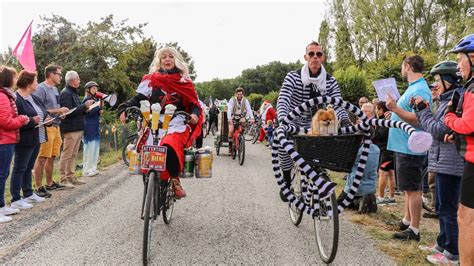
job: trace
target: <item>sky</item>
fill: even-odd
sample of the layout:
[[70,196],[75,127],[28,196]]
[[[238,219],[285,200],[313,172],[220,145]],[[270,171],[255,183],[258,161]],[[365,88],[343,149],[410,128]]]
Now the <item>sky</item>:
[[130,25],[137,25],[141,23],[148,23],[144,30],[145,36],[152,36],[158,43],[176,42],[194,58],[197,75],[196,81],[208,81],[214,78],[224,79],[237,77],[242,70],[275,61],[287,63],[303,59],[306,44],[318,38],[320,24],[327,8],[326,0],[300,1],[232,1],[222,0],[217,2],[193,1],[113,1],[108,0],[84,1],[10,1],[0,0],[0,52],[4,52],[10,47],[15,47],[29,23],[33,20],[33,34],[41,16],[61,15],[70,21],[79,25],[84,25],[89,21],[99,21],[101,17],[113,14],[116,21],[127,19]]

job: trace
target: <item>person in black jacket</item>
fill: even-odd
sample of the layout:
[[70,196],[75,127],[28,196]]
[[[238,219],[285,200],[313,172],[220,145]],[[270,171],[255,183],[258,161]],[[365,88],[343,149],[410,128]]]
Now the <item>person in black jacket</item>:
[[[384,127],[376,127],[375,134],[373,138],[373,143],[377,145],[380,149],[379,182],[378,186],[379,190],[379,195],[377,198],[377,204],[396,204],[394,196],[395,190],[395,179],[393,159],[393,152],[388,150],[387,149],[387,145],[389,129]],[[386,103],[383,101],[379,101],[376,106],[376,117],[380,119],[388,119],[387,116],[390,113],[386,106]],[[389,196],[388,198],[384,196],[386,186],[388,180],[389,186]]]
[[[24,70],[19,73],[19,78],[17,82],[18,91],[16,93],[16,102],[18,113],[29,117],[29,123],[20,128],[20,139],[15,148],[15,154],[14,165],[12,173],[10,191],[12,196],[11,207],[18,209],[28,209],[33,207],[32,203],[37,203],[45,201],[45,199],[33,193],[32,184],[32,170],[36,159],[39,152],[40,144],[47,141],[47,136],[44,125],[37,127],[37,124],[42,122],[49,117],[45,106],[39,98],[32,94],[38,85],[36,73]],[[22,191],[23,198],[19,195]]]
[[60,160],[60,173],[61,183],[67,186],[72,187],[83,184],[84,182],[75,178],[74,176],[75,164],[75,159],[79,150],[84,128],[84,116],[88,109],[94,102],[94,100],[88,100],[82,104],[78,93],[80,82],[79,74],[75,71],[68,71],[65,76],[66,87],[60,92],[60,103],[61,107],[67,107],[70,111],[63,120],[60,125],[61,132],[63,133],[63,148]]

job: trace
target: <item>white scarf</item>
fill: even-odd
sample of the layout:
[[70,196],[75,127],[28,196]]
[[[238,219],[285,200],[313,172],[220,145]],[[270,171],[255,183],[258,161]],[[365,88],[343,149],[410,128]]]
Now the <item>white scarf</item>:
[[322,96],[326,95],[326,77],[327,75],[325,69],[323,65],[321,65],[321,70],[320,74],[316,77],[310,77],[309,72],[308,64],[307,63],[302,67],[301,74],[301,79],[303,83],[303,86],[306,87],[307,85],[314,84],[318,89]]

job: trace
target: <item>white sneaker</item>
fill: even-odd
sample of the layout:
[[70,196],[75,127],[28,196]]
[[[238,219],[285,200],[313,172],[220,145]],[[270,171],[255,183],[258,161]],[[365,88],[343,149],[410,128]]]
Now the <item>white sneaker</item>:
[[5,205],[4,207],[0,208],[0,215],[5,215],[3,216],[15,214],[19,212],[20,212],[20,210],[16,208],[8,207],[10,206]]
[[7,216],[3,215],[0,214],[0,223],[4,223],[12,221],[12,218]]
[[33,207],[33,205],[27,202],[27,201],[23,199],[21,200],[16,201],[12,203],[11,202],[11,207],[16,208],[21,210],[25,209],[29,209]]
[[39,196],[34,193],[32,195],[24,199],[26,201],[29,203],[40,203],[45,201],[45,198]]

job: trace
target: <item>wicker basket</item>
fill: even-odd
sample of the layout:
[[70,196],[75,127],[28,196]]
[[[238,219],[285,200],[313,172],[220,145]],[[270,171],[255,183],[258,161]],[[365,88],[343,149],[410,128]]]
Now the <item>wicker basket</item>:
[[350,172],[357,156],[358,150],[362,143],[363,138],[363,134],[349,134],[345,135],[317,136],[306,135],[302,136],[295,136],[295,147],[299,154],[313,167],[319,167],[339,172]]

